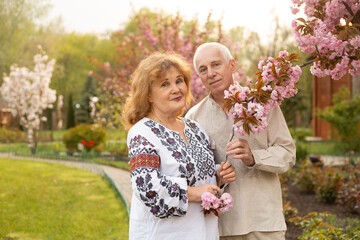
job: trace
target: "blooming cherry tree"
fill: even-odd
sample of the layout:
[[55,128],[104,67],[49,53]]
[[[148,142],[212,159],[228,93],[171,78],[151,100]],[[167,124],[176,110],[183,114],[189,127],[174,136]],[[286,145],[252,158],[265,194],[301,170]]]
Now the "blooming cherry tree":
[[307,19],[299,18],[292,23],[293,30],[295,37],[295,41],[302,52],[311,54],[312,59],[308,62],[300,66],[292,66],[297,58],[296,54],[289,54],[285,51],[280,52],[277,58],[269,57],[265,63],[262,59],[259,63],[256,82],[245,87],[241,87],[237,85],[232,85],[229,89],[225,91],[225,103],[223,107],[230,117],[234,118],[234,130],[240,135],[250,134],[250,132],[258,133],[264,130],[267,125],[267,117],[272,107],[280,105],[285,98],[293,97],[297,92],[296,84],[301,74],[301,67],[312,64],[311,70],[312,74],[319,77],[330,76],[336,81],[348,73],[354,76],[360,74],[360,0],[292,0],[293,6],[291,9],[294,15],[300,11],[300,7],[303,7]]
[[[196,49],[200,44],[209,41],[217,41],[223,43],[228,46],[234,45],[228,36],[223,33],[220,20],[215,22],[211,20],[211,14],[209,14],[206,23],[200,28],[197,18],[190,22],[185,22],[178,12],[176,16],[160,14],[154,19],[139,12],[134,15],[134,21],[138,29],[127,35],[123,29],[113,33],[112,37],[116,44],[116,54],[113,58],[113,63],[105,62],[105,63],[93,61],[100,68],[101,74],[94,74],[98,80],[99,86],[102,93],[100,97],[99,110],[96,114],[98,124],[116,127],[120,126],[122,108],[130,88],[129,80],[136,67],[143,58],[156,51],[169,52],[176,52],[185,57],[189,63],[192,63],[192,59]],[[206,90],[200,80],[195,71],[193,71],[191,86],[192,93],[194,97],[194,102],[197,102],[205,96]],[[236,74],[239,79],[243,73]]]
[[49,88],[49,86],[54,68],[55,60],[53,59],[48,62],[48,57],[42,50],[40,45],[39,47],[39,53],[34,56],[35,67],[33,71],[31,71],[25,67],[19,67],[16,65],[12,65],[8,76],[4,73],[3,82],[0,88],[1,94],[5,101],[7,101],[12,110],[14,116],[19,115],[20,123],[26,131],[28,143],[33,153],[35,153],[37,144],[35,131],[39,130],[41,121],[47,121],[46,117],[42,116],[43,110],[54,107],[52,105],[56,100],[56,91]]

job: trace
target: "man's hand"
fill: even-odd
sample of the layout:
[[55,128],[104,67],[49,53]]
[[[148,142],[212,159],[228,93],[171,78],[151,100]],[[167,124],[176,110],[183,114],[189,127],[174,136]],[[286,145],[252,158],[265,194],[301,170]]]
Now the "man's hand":
[[236,176],[235,167],[230,163],[232,162],[229,161],[225,162],[221,162],[221,166],[218,169],[216,173],[217,178],[219,183],[219,185],[232,182],[236,180]]
[[252,152],[247,141],[247,140],[238,138],[233,140],[227,144],[227,149],[228,147],[226,154],[228,156],[232,156],[233,159],[240,159],[245,165],[249,166],[253,166],[255,163],[255,161],[253,157]]

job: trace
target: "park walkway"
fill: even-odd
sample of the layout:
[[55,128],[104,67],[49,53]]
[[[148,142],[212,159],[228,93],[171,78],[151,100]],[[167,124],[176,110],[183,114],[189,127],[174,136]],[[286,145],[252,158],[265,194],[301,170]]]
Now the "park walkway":
[[116,189],[122,199],[125,203],[128,212],[129,214],[129,207],[131,203],[132,192],[130,180],[130,174],[128,171],[121,169],[104,165],[99,165],[99,164],[81,161],[74,161],[60,160],[48,159],[33,157],[29,157],[17,156],[12,154],[4,153],[0,153],[0,157],[16,159],[32,160],[36,161],[53,162],[61,163],[83,169],[88,171],[102,176],[106,176]]

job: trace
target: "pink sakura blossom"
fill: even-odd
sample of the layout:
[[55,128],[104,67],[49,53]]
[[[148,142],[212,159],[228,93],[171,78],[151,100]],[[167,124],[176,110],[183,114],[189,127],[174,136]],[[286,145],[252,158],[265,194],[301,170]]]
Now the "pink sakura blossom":
[[[225,109],[229,116],[233,119],[235,123],[233,126],[235,132],[242,136],[251,132],[254,133],[261,133],[267,126],[267,116],[270,112],[271,108],[280,105],[285,98],[293,97],[297,92],[296,84],[302,72],[300,66],[293,66],[293,61],[297,60],[296,54],[290,54],[286,51],[281,51],[276,59],[271,57],[265,60],[261,60],[258,66],[261,67],[257,81],[258,83],[250,87],[241,87],[237,84],[229,86],[229,89],[224,91],[225,103]],[[288,77],[289,78],[280,78],[280,72]],[[262,84],[258,90],[256,87],[260,80]],[[263,95],[266,93],[268,97],[259,97],[259,95]]]
[[203,207],[204,214],[214,213],[216,216],[229,210],[233,205],[233,200],[230,194],[228,193],[223,193],[220,198],[216,196],[209,192],[203,192],[201,196],[202,204],[201,202],[202,209]]
[[[360,2],[356,0],[292,0],[295,8],[303,7],[307,19],[305,24],[302,20],[298,20],[298,24],[294,21],[292,25],[296,43],[303,52],[317,56],[310,71],[318,77],[330,76],[335,80],[339,79],[347,73],[354,75],[358,74],[357,68],[352,65],[352,61],[359,60],[359,55],[360,39],[358,30],[353,29],[353,33],[346,28],[348,35],[344,35],[344,26],[346,22],[348,28],[355,24],[359,24],[358,20],[352,17],[357,14],[360,9]],[[304,26],[308,31],[304,32]],[[350,56],[352,60],[349,60]]]

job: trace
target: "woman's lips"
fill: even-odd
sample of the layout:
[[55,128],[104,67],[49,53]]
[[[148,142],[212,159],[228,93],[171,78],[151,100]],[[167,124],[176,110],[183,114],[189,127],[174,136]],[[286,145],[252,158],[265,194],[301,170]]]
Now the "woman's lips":
[[180,96],[175,98],[171,99],[174,101],[180,101],[182,98],[182,96]]

